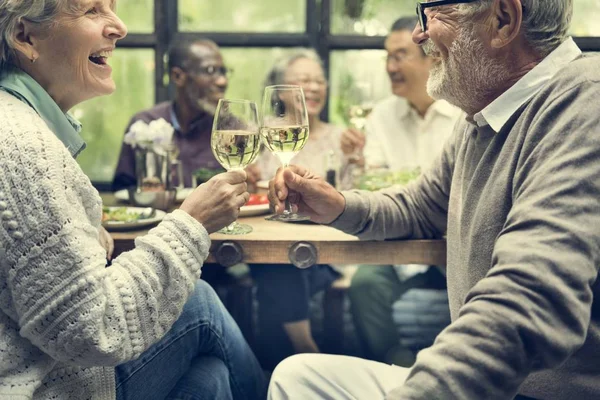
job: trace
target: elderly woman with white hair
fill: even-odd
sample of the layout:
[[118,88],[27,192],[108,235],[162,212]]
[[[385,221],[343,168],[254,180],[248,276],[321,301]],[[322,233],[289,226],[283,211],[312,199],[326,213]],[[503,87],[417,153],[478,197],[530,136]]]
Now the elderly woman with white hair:
[[210,287],[198,279],[211,243],[208,234],[236,220],[239,207],[248,200],[245,172],[222,174],[196,189],[183,204],[146,235],[136,240],[136,248],[115,258],[107,269],[106,261],[112,251],[112,240],[100,226],[102,205],[100,197],[74,159],[86,147],[78,133],[82,126],[66,112],[76,104],[91,98],[112,93],[115,89],[108,60],[117,42],[128,33],[125,26],[115,13],[116,0],[0,0],[0,215],[0,399],[230,399],[264,399],[266,382],[260,367],[236,325]]
[[[265,368],[272,369],[287,356],[297,353],[313,353],[321,351],[312,336],[309,315],[309,305],[311,297],[317,292],[327,288],[341,275],[329,265],[316,265],[306,269],[299,269],[289,263],[276,265],[250,265],[252,275],[257,284],[258,316],[260,334],[258,355]],[[308,167],[325,176],[328,170],[338,172],[338,180],[344,181],[345,177],[339,174],[343,169],[344,157],[340,147],[342,129],[321,119],[320,115],[325,106],[328,86],[321,60],[314,50],[304,49],[293,53],[277,61],[267,76],[266,85],[290,84],[302,86],[304,92],[309,122],[310,136],[305,146],[293,159],[291,163]],[[263,178],[271,178],[280,166],[280,162],[269,152],[264,152],[257,164]]]

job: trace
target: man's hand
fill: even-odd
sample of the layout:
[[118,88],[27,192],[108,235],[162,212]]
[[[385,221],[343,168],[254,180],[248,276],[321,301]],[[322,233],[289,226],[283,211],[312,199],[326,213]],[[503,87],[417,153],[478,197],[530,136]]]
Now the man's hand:
[[334,221],[345,210],[345,198],[333,187],[324,180],[303,167],[293,165],[285,169],[280,168],[274,178],[269,184],[269,201],[277,213],[283,213],[285,206],[284,202],[288,197],[294,209],[298,212],[309,216],[313,222],[328,224]]
[[112,257],[114,250],[114,242],[111,236],[105,228],[101,226],[99,230],[99,241],[101,245],[106,251],[106,258],[109,262],[112,258]]
[[180,209],[186,212],[201,223],[210,234],[230,224],[236,220],[239,213],[239,209],[249,200],[249,194],[247,191],[246,176],[246,172],[242,171],[230,171],[215,176],[194,190],[185,200],[181,205]]

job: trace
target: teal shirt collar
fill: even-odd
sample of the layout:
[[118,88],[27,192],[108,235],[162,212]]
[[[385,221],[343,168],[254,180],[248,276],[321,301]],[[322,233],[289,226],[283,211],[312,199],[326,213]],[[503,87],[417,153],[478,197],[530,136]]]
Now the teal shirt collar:
[[20,69],[14,68],[0,75],[0,89],[16,97],[27,104],[35,110],[46,123],[52,131],[63,143],[74,158],[83,150],[85,149],[86,145],[80,135],[81,129],[81,123],[67,113],[63,113],[56,103],[44,89],[29,75]]

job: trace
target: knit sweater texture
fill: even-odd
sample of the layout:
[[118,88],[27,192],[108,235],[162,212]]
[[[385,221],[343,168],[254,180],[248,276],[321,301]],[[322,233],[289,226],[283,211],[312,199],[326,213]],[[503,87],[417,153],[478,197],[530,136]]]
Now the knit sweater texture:
[[432,347],[421,352],[406,382],[388,395],[388,399],[511,399],[518,393],[539,399],[571,400],[600,398],[600,282],[597,275],[600,261],[600,72],[598,57],[578,58],[564,68],[540,91],[516,112],[499,133],[487,126],[480,128],[469,122],[460,123],[435,165],[417,181],[403,189],[376,193],[345,192],[346,210],[333,225],[366,239],[409,238],[441,238],[447,230],[447,274],[450,305],[453,323],[440,334]]
[[114,367],[137,357],[166,333],[178,317],[199,276],[202,263],[208,255],[210,240],[203,226],[183,211],[174,211],[146,235],[136,239],[136,249],[118,256],[107,269],[105,253],[98,240],[101,223],[102,205],[99,195],[71,155],[35,111],[11,95],[0,91],[0,399],[12,399],[111,400],[115,398]]

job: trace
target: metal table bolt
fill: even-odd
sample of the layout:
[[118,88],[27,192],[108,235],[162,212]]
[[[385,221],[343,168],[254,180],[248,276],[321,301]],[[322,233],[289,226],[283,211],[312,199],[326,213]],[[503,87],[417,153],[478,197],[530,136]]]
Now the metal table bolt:
[[312,243],[306,242],[295,242],[290,248],[288,254],[289,259],[292,264],[298,268],[303,269],[308,268],[316,264],[318,259],[318,252],[316,248]]
[[214,253],[215,258],[218,263],[224,267],[229,267],[237,264],[243,262],[243,250],[241,246],[237,243],[232,241],[223,241],[218,247]]

